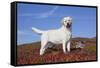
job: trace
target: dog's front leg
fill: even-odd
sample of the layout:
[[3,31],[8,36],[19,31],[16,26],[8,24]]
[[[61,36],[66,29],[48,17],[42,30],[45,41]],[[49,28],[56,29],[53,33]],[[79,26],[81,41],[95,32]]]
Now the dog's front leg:
[[67,51],[70,52],[70,41],[68,41],[67,46]]
[[63,42],[63,51],[66,55],[66,43],[64,39]]

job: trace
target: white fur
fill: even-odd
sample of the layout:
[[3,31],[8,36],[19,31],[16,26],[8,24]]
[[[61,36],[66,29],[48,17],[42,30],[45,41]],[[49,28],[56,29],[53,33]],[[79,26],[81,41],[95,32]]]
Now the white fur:
[[45,50],[46,49],[50,46],[52,46],[47,44],[50,42],[54,44],[62,44],[63,48],[63,52],[66,53],[66,46],[69,53],[70,51],[70,44],[71,32],[69,27],[67,27],[69,23],[71,26],[72,20],[72,18],[70,17],[65,17],[63,18],[61,24],[62,22],[62,27],[58,29],[52,30],[43,31],[36,28],[32,27],[33,32],[35,32],[41,35],[41,44],[40,55],[43,55]]

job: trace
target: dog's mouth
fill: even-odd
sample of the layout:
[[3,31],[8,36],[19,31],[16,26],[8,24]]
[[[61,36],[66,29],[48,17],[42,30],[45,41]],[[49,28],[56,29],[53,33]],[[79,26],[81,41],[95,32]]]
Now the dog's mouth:
[[71,24],[67,23],[67,26],[65,27],[70,28],[71,26]]

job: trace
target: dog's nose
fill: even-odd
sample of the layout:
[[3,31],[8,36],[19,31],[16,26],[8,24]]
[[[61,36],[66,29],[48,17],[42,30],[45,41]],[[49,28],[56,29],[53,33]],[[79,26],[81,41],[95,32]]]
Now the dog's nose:
[[69,23],[68,22],[66,27],[69,28],[71,27],[71,24]]

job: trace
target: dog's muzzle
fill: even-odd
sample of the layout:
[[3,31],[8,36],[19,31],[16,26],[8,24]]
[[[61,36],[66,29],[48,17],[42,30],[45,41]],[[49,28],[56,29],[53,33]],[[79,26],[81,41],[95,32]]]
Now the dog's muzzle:
[[67,26],[65,27],[70,28],[71,26],[71,24],[67,23]]

